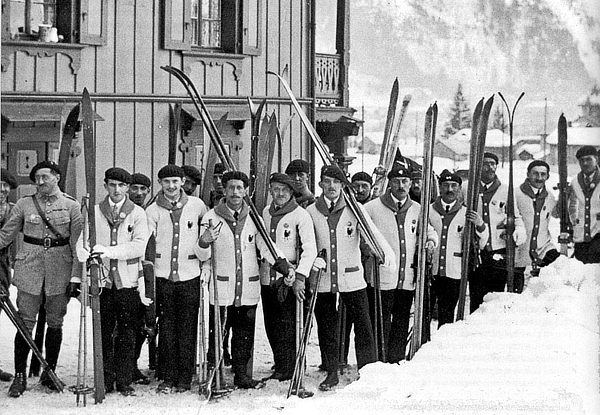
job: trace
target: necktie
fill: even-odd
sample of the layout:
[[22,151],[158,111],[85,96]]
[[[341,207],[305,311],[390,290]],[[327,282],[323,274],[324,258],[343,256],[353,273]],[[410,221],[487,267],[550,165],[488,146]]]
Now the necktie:
[[237,211],[235,211],[233,215],[234,219],[235,220],[237,221],[239,217],[239,212]]
[[331,212],[334,210],[335,204],[332,200],[330,203],[329,209],[328,207],[330,213]]
[[403,203],[401,202],[397,202],[397,205],[398,211],[401,210],[401,209],[403,205]]
[[171,202],[172,206],[172,209],[175,209],[177,204],[177,202],[173,201]]
[[450,207],[450,205],[446,205],[445,208],[445,212],[448,213],[449,213]]
[[115,205],[117,204],[113,205],[112,213],[113,221],[116,221],[118,218],[119,213],[119,209],[117,205]]

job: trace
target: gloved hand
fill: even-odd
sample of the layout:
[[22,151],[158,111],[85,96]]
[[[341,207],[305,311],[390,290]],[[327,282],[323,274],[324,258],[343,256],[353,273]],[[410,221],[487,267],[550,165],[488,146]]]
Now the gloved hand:
[[70,282],[67,288],[66,295],[70,298],[74,298],[80,295],[81,291],[80,289],[81,287],[81,283],[79,282]]
[[513,239],[515,243],[516,246],[521,246],[522,244],[526,243],[527,239],[527,235],[525,229],[521,228],[516,228],[513,234]]
[[289,287],[293,285],[294,281],[296,280],[295,271],[293,267],[289,267],[288,270],[287,276],[284,276],[284,284]]
[[77,247],[77,252],[76,250],[77,257],[79,262],[86,263],[90,256],[90,252],[85,247],[81,246],[82,247]]
[[211,276],[212,272],[211,268],[205,267],[204,266],[201,270],[200,278],[202,286],[204,287],[205,286],[209,283]]
[[92,251],[92,255],[98,254],[102,259],[106,258],[111,259],[114,257],[112,251],[111,247],[106,247],[102,245],[98,244],[97,244],[93,247]]
[[291,264],[287,261],[287,259],[280,257],[275,260],[275,262],[272,267],[274,269],[281,274],[285,276],[289,274],[288,273],[289,268],[292,268]]
[[432,240],[427,240],[425,246],[426,250],[430,251],[434,249],[435,247],[435,242]]
[[305,296],[305,281],[296,278],[292,285],[292,289],[294,293],[298,299],[304,301],[306,297]]
[[154,302],[151,299],[146,297],[145,286],[145,282],[142,277],[138,280],[138,288],[137,288],[140,300],[144,306],[148,306]]

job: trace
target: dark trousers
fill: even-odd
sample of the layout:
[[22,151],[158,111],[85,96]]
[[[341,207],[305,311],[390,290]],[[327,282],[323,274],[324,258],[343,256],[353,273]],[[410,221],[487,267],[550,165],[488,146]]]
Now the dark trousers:
[[[375,344],[369,312],[366,288],[357,291],[340,293],[349,317],[354,323],[355,345],[358,369],[369,363],[376,361]],[[328,372],[336,372],[339,364],[339,343],[337,327],[338,316],[335,293],[318,293],[315,309],[315,315],[317,323],[317,329],[321,354],[325,358],[323,363]]]
[[[450,324],[454,322],[455,309],[458,302],[460,291],[460,279],[454,279],[443,276],[436,276],[434,280],[432,294],[434,292],[437,299],[438,309],[438,328],[445,324]],[[431,302],[434,302],[433,297]]]
[[580,261],[584,263],[600,263],[600,232],[589,242],[575,243],[574,246],[574,252],[573,256]]
[[275,369],[277,372],[279,369],[278,365],[279,363],[276,354],[277,342],[276,323],[277,313],[278,315],[279,302],[277,298],[277,292],[268,285],[261,285],[261,297],[265,330],[267,338],[273,354]]
[[100,306],[102,341],[102,346],[105,384],[111,389],[115,382],[118,390],[131,384],[135,349],[135,334],[137,327],[137,314],[140,301],[136,288],[123,288],[118,290],[114,284],[111,289],[103,289],[100,298]]
[[[481,263],[470,276],[469,281],[470,305],[470,312],[472,313],[483,303],[483,299],[486,294],[490,292],[503,292],[506,287],[507,279],[506,250],[503,249],[495,251],[481,251],[480,255],[481,259]],[[513,292],[520,293],[523,291],[524,283],[524,267],[514,267]],[[495,255],[498,259],[493,259]]]
[[165,381],[186,386],[190,384],[195,370],[195,361],[200,290],[200,284],[199,277],[187,281],[175,282],[161,278],[157,280],[157,294],[161,312],[159,319],[160,332],[159,341],[159,365],[163,371],[162,375]]
[[[231,325],[231,346],[232,368],[236,378],[245,377],[248,363],[251,357],[254,344],[256,311],[257,305],[234,307],[232,306],[220,306],[221,324],[222,327],[226,319]],[[213,365],[215,361],[214,324],[214,305],[211,305],[209,312],[209,347],[207,357],[209,364]]]
[[[379,321],[380,317],[383,323],[383,336],[384,348],[386,351],[385,356],[382,356],[380,349],[378,355],[382,357],[383,361],[387,361],[387,351],[388,353],[392,319],[392,311],[394,303],[395,290],[380,290],[381,302],[381,316],[377,316]],[[375,333],[376,329],[379,333],[381,326],[381,322],[378,323],[378,327],[375,327],[375,290],[370,284],[367,288],[367,292],[369,301],[369,305],[370,315],[374,333]],[[380,332],[379,336],[381,336]]]
[[394,298],[392,312],[392,319],[390,335],[389,334],[388,362],[395,363],[405,359],[406,355],[406,348],[408,341],[408,336],[410,317],[410,312],[414,296],[414,291],[399,289],[394,290]]

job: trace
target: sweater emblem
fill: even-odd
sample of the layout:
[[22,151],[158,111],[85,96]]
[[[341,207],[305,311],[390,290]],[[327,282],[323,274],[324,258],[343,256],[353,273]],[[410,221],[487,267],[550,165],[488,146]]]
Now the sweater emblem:
[[354,236],[354,228],[352,222],[348,221],[346,227],[346,237],[349,238],[353,238]]

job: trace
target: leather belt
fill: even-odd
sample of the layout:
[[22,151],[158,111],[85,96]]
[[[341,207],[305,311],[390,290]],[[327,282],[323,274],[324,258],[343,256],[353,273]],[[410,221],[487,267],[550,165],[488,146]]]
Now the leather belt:
[[25,235],[23,240],[26,243],[42,246],[46,249],[53,247],[63,246],[69,244],[70,241],[69,238],[59,239],[55,239],[48,237],[42,238],[38,238],[32,237]]

